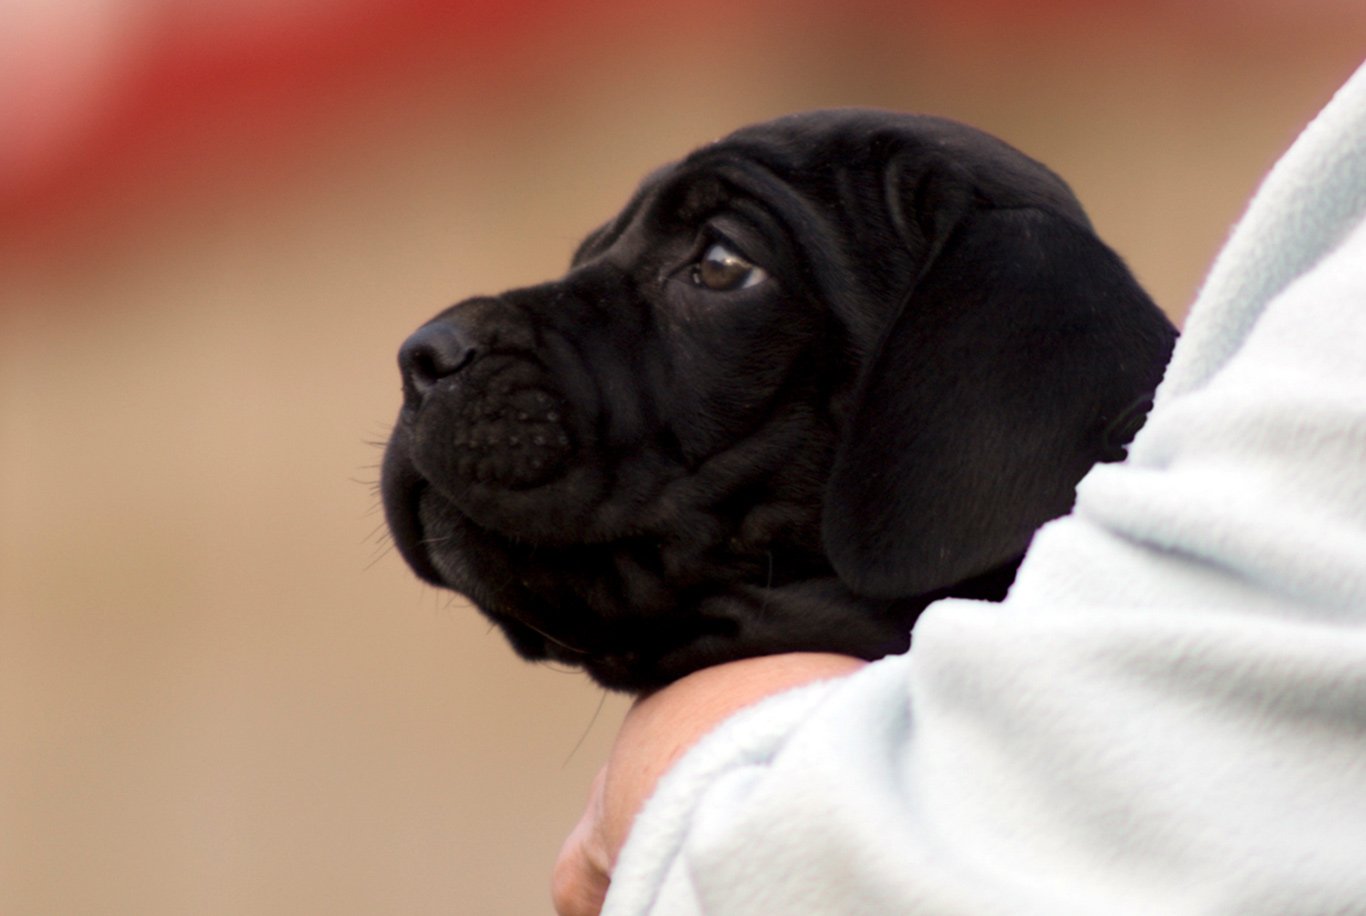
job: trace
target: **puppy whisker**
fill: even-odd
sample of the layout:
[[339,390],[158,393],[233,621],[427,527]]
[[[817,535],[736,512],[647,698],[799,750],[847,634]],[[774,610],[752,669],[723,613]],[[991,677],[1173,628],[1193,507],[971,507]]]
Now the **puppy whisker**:
[[583,744],[597,721],[604,707],[607,696],[607,690],[601,690],[597,704],[588,722],[583,729],[579,737],[562,762],[561,769],[565,768],[570,762]]

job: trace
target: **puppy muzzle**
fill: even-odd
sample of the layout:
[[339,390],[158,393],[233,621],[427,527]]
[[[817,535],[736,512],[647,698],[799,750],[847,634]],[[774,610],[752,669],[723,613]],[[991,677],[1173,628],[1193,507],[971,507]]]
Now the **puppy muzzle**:
[[419,328],[401,347],[399,355],[405,398],[402,422],[407,426],[409,456],[417,471],[446,496],[459,504],[461,493],[472,484],[520,490],[547,482],[563,473],[574,447],[564,405],[538,363],[527,355],[495,351],[464,324],[458,309]]

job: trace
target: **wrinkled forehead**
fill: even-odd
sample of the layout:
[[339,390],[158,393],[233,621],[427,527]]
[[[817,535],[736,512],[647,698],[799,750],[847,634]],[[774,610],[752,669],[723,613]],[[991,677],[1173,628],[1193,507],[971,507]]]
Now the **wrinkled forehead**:
[[885,176],[889,192],[901,173],[915,173],[930,163],[951,163],[958,178],[970,185],[980,206],[1005,208],[1030,207],[1045,210],[1089,228],[1091,224],[1070,187],[1051,169],[995,136],[965,124],[945,118],[872,109],[848,108],[802,112],[740,129],[716,145],[744,149],[772,164],[773,168],[787,175],[807,175],[818,183],[821,176],[832,176],[837,183],[850,174]]
[[993,136],[949,119],[868,109],[832,109],[799,113],[745,127],[649,174],[620,215],[586,239],[574,262],[609,246],[643,216],[649,221],[692,221],[738,197],[760,201],[799,233],[824,221],[833,209],[848,217],[872,218],[895,188],[900,172],[915,169],[917,163],[932,158],[953,163],[958,174],[972,185],[975,198],[986,207],[1041,207],[1089,228],[1089,221],[1066,182],[1046,167]]
[[686,158],[661,167],[648,174],[621,212],[586,238],[574,256],[575,265],[631,238],[662,235],[694,228],[719,211],[747,210],[758,219],[800,234],[822,222],[820,212],[830,213],[832,208],[824,187],[812,169],[794,170],[771,144],[728,138],[695,151]]

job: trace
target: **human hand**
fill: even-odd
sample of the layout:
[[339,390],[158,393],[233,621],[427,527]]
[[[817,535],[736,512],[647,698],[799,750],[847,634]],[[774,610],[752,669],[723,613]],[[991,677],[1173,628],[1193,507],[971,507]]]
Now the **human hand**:
[[740,660],[701,670],[640,699],[628,711],[606,763],[593,782],[586,809],[562,847],[552,875],[552,896],[558,916],[596,916],[601,910],[616,859],[637,814],[663,774],[685,752],[722,721],[739,710],[769,696],[805,684],[850,674],[867,664],[858,658],[824,653],[791,653]]

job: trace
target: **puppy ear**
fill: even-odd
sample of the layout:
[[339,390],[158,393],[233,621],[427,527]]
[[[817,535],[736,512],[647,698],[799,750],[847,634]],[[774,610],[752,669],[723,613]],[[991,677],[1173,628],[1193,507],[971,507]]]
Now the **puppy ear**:
[[1159,382],[1176,333],[1113,252],[1094,235],[1082,214],[1040,205],[991,206],[961,176],[941,168],[922,169],[908,192],[904,183],[891,213],[913,255],[923,256],[919,276],[864,367],[848,427],[836,455],[824,506],[823,535],[827,552],[839,577],[857,593],[878,598],[905,597],[940,591],[1020,557],[1039,525],[1070,510],[1077,482],[1096,461],[1118,458],[1113,436]]

